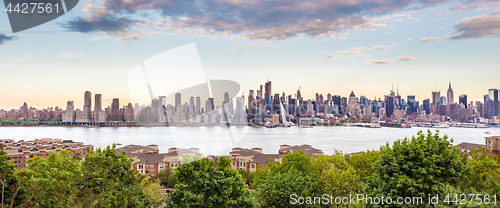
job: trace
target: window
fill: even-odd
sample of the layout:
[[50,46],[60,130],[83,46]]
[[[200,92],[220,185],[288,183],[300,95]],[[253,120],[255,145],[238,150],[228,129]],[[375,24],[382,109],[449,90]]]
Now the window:
[[[143,169],[143,165],[139,165],[139,169]],[[142,174],[142,171],[141,172]]]
[[160,168],[164,168],[164,164],[160,164]]

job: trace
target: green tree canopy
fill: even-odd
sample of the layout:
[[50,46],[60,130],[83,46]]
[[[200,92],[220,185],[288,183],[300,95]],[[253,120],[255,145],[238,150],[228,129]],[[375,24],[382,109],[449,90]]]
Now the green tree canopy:
[[13,163],[9,162],[6,161],[7,157],[7,153],[4,151],[0,149],[0,176],[1,198],[1,206],[3,207],[9,205],[14,205],[14,201],[19,190],[18,180],[17,179],[15,175],[15,166]]
[[357,154],[350,155],[346,155],[346,159],[354,168],[357,174],[363,182],[367,183],[367,178],[373,175],[374,174],[373,163],[378,159],[380,155],[380,151],[370,150],[366,150],[368,151]]
[[125,152],[117,155],[115,151],[115,145],[114,145],[103,150],[99,149],[88,153],[82,163],[81,167],[83,177],[80,185],[82,190],[80,196],[85,198],[86,202],[94,207],[140,207],[149,206],[140,184],[144,176],[136,171],[131,169],[133,160],[126,157]]
[[47,158],[37,156],[32,159],[27,161],[28,165],[25,176],[20,179],[27,183],[24,205],[28,206],[53,207],[66,207],[75,206],[77,199],[77,191],[76,187],[78,183],[78,179],[81,178],[81,172],[79,163],[80,159],[70,152],[63,150],[57,153],[54,152],[49,154]]
[[499,165],[500,158],[495,154],[489,154],[489,151],[485,147],[481,147],[476,149],[465,155],[469,158],[469,163],[472,167],[473,173],[465,180],[467,187],[471,187],[480,192],[494,194],[500,194],[500,163]]
[[322,193],[320,179],[320,167],[323,167],[320,162],[314,164],[312,158],[308,156],[302,151],[294,151],[294,152],[286,155],[281,158],[281,162],[276,163],[271,161],[266,168],[258,169],[253,182],[252,185],[256,190],[255,194],[256,198],[263,207],[290,207],[290,196],[293,194],[304,197],[321,197]]
[[346,157],[340,152],[335,152],[332,156],[326,155],[321,155],[316,157],[313,162],[319,165],[322,173],[320,177],[321,184],[323,192],[327,193],[333,196],[346,196],[350,194],[354,194],[361,193],[364,186],[364,183],[360,180],[360,176],[357,175],[355,170],[353,166],[346,161]]
[[177,207],[254,207],[254,202],[251,197],[251,194],[238,171],[234,169],[230,169],[231,160],[224,156],[218,160],[217,166],[215,162],[206,158],[199,159],[183,165],[176,169],[175,174],[177,176],[178,182],[170,197],[172,201],[168,206]]
[[444,193],[446,186],[450,185],[455,186],[470,173],[470,168],[465,157],[460,157],[460,149],[454,148],[447,136],[439,137],[439,130],[434,134],[429,130],[426,136],[420,130],[415,138],[415,136],[410,140],[406,138],[402,140],[395,141],[392,146],[387,145],[381,148],[380,157],[374,164],[375,175],[368,180],[368,186],[366,189],[366,193],[372,196],[399,197],[423,197],[425,203],[429,195],[431,196]]

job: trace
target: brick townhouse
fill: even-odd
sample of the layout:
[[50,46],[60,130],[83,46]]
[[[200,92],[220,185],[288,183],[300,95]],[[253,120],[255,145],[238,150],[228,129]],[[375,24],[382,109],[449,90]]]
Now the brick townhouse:
[[58,152],[64,149],[77,155],[81,158],[84,158],[86,154],[93,150],[93,145],[84,145],[83,142],[75,142],[72,140],[68,140],[45,138],[41,138],[43,139],[38,139],[26,141],[22,140],[17,141],[17,142],[12,139],[0,139],[0,145],[5,152],[7,152],[7,161],[12,161],[17,169],[28,167],[27,160],[38,156],[46,158],[50,152]]

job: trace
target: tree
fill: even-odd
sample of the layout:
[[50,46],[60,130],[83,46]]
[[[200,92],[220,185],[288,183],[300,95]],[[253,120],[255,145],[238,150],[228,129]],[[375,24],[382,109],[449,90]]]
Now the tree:
[[367,178],[373,175],[374,174],[373,163],[378,159],[380,155],[379,151],[372,150],[372,151],[368,150],[367,151],[362,153],[350,155],[346,155],[346,160],[352,165],[355,170],[357,175],[360,176],[360,180],[366,183],[367,182]]
[[[256,186],[255,196],[262,207],[274,207],[279,208],[292,206],[291,201],[291,197],[294,193],[297,197],[321,197],[321,186],[318,178],[308,175],[300,177],[296,171],[290,171],[290,172],[271,174],[261,183]],[[297,204],[298,207],[306,207],[306,204]]]
[[275,163],[271,161],[266,168],[258,169],[252,185],[256,190],[254,194],[263,207],[290,207],[290,196],[293,194],[304,197],[321,197],[321,186],[319,176],[321,167],[320,163],[313,163],[311,158],[305,155],[303,151],[295,152],[288,154],[281,158],[281,163]]
[[81,172],[79,163],[80,159],[73,154],[63,149],[61,152],[55,153],[50,153],[47,158],[44,158],[37,156],[30,160],[28,160],[28,167],[25,175],[19,175],[21,180],[26,181],[27,187],[26,185],[27,190],[25,194],[25,199],[24,204],[27,206],[54,207],[65,207],[74,206],[77,202],[77,188],[78,179],[81,178]]
[[496,194],[500,193],[500,163],[499,165],[500,158],[495,154],[489,154],[489,151],[485,147],[481,147],[473,150],[465,155],[465,156],[469,158],[469,164],[471,165],[473,172],[465,181],[467,186],[473,188],[477,191],[484,193]]
[[164,207],[167,199],[167,194],[161,191],[165,188],[160,185],[159,181],[151,176],[148,176],[144,177],[140,184],[141,188],[145,195],[151,207]]
[[167,168],[159,172],[155,178],[159,181],[160,184],[166,187],[174,187],[177,181],[174,175],[174,169],[172,168]]
[[144,207],[150,205],[142,190],[140,184],[144,176],[136,171],[131,169],[133,160],[126,157],[125,152],[117,155],[115,151],[115,145],[114,145],[103,150],[99,149],[88,153],[82,163],[81,167],[83,176],[80,183],[81,191],[79,192],[83,202],[94,207]]
[[354,194],[361,193],[364,186],[364,183],[360,180],[360,176],[358,176],[354,167],[346,161],[346,157],[340,152],[335,152],[332,156],[326,155],[321,155],[316,157],[313,162],[319,165],[321,173],[320,179],[322,188],[322,190],[330,195],[335,196],[346,196],[350,194]]
[[224,156],[222,156],[215,167],[214,161],[206,158],[193,161],[183,165],[176,169],[175,174],[179,182],[175,186],[175,191],[172,192],[170,198],[173,202],[167,205],[174,207],[253,207],[254,203],[252,199],[249,191],[242,178],[235,169],[230,169],[231,160]]
[[[426,136],[419,130],[417,137],[413,136],[411,140],[406,138],[402,140],[395,141],[391,148],[388,144],[381,148],[380,156],[373,166],[375,173],[373,177],[368,180],[367,194],[373,197],[380,196],[396,198],[399,197],[422,197],[426,203],[428,196],[433,196],[444,193],[446,186],[450,185],[452,186],[457,184],[471,172],[466,158],[460,156],[460,149],[454,148],[447,136],[439,137],[439,130],[434,134],[429,130]],[[406,204],[400,206],[423,206],[421,205],[410,205]]]
[[247,185],[250,185],[253,181],[252,175],[247,171],[243,169],[239,169],[237,170],[240,175],[241,175]]
[[6,161],[7,157],[7,153],[4,151],[0,149],[0,174],[1,196],[1,204],[2,208],[7,204],[11,204],[8,202],[14,203],[15,194],[17,189],[15,187],[16,182],[17,184],[17,180],[15,177],[15,171],[14,164]]

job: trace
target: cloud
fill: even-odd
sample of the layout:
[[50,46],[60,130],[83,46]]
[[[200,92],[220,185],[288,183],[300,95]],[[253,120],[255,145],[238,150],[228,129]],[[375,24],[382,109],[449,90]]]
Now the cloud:
[[398,61],[409,61],[419,59],[416,57],[414,57],[410,55],[411,56],[403,56],[398,58]]
[[8,41],[14,40],[14,39],[18,37],[16,36],[8,36],[4,34],[0,34],[0,45],[1,45]]
[[28,53],[26,53],[17,58],[13,59],[11,59],[11,61],[16,62],[21,62],[30,60],[34,60],[35,58],[34,53],[30,52]]
[[327,59],[334,58],[332,59],[342,58],[342,55],[332,54],[333,55],[329,55],[323,58],[323,59]]
[[65,51],[61,51],[58,55],[59,58],[67,59],[83,57],[85,56],[85,54],[81,52],[77,53],[72,53]]
[[61,26],[71,31],[84,33],[99,32],[104,32],[110,34],[114,34],[118,33],[123,32],[131,28],[131,26],[137,21],[126,18],[113,16],[108,14],[103,16],[100,16],[95,14],[87,18],[76,17],[72,20],[64,23],[60,23]]
[[367,63],[376,64],[389,64],[393,63],[393,61],[381,60],[371,60]]
[[369,56],[361,52],[364,51],[365,51],[365,47],[356,47],[354,48],[350,48],[349,50],[343,51],[337,51],[333,52],[336,54],[332,54],[325,57],[322,59],[330,59],[328,58],[337,59],[344,59],[342,60],[348,59],[352,59],[356,57],[358,57]]
[[395,47],[393,45],[387,46],[383,46],[380,45],[375,47],[371,48],[373,49],[385,49]]
[[[430,5],[447,2],[451,0],[372,0],[354,1],[311,0],[307,1],[299,0],[278,1],[260,0],[247,1],[239,0],[144,0],[137,1],[122,0],[96,0],[86,3],[82,11],[90,15],[86,17],[77,17],[60,25],[70,31],[86,33],[99,32],[121,36],[120,41],[134,40],[149,37],[150,32],[175,32],[196,36],[207,35],[215,37],[222,37],[233,36],[248,40],[281,41],[299,37],[329,38],[340,35],[345,34],[347,30],[364,30],[376,27],[389,27],[389,25],[381,24],[371,20],[382,15],[388,15],[394,12],[417,6]],[[139,17],[146,12],[153,15],[147,18]]]
[[436,41],[440,41],[443,39],[440,37],[430,37],[428,38],[422,38],[421,37],[420,42],[431,42]]
[[415,71],[420,70],[420,68],[412,68],[411,70]]
[[459,4],[458,5],[451,8],[451,10],[460,11],[465,11],[474,9],[481,10],[485,7],[490,7],[492,8],[500,6],[500,2],[497,0],[460,0]]
[[482,15],[466,19],[459,23],[454,26],[459,34],[452,35],[452,39],[480,38],[489,37],[500,37],[500,9],[489,14]]

